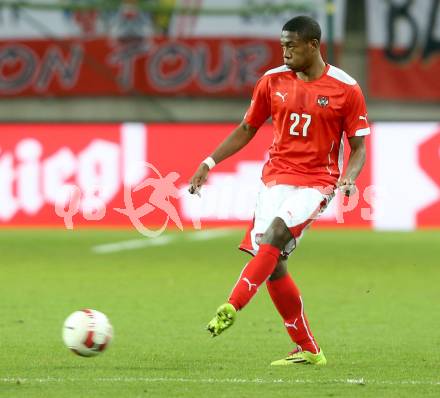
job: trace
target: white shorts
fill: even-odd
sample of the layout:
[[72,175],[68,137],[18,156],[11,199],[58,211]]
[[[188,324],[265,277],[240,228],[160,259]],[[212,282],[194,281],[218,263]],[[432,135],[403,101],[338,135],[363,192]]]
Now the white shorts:
[[248,229],[244,238],[238,248],[255,256],[258,251],[259,244],[263,235],[271,224],[275,217],[281,218],[285,223],[291,232],[293,237],[291,241],[287,244],[282,254],[287,256],[294,250],[305,229],[320,215],[327,206],[334,194],[324,194],[317,189],[305,187],[298,187],[290,185],[276,185],[268,187],[262,184],[257,197],[255,212],[253,221]]

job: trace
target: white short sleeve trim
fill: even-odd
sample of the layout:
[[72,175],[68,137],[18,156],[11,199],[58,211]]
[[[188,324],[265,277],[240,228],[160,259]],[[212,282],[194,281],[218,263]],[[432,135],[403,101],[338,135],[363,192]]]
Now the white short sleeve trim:
[[365,136],[370,134],[370,128],[368,127],[369,128],[360,129],[355,132],[355,136]]
[[333,78],[342,82],[349,85],[354,85],[358,82],[354,79],[348,74],[344,71],[332,65],[330,65],[327,75],[333,77]]
[[282,65],[282,66],[277,67],[269,70],[264,73],[265,76],[276,73],[287,72],[291,71],[286,65]]

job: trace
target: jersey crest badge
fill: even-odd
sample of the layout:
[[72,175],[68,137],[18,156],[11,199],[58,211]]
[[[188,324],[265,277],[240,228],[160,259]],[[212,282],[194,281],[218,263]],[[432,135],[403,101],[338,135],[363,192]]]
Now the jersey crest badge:
[[318,105],[324,108],[325,107],[329,104],[329,97],[327,96],[318,96],[317,101]]

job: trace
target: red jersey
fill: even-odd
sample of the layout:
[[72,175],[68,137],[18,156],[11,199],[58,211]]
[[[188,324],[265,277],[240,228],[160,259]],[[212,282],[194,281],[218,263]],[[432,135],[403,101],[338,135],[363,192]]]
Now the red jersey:
[[271,116],[272,118],[274,139],[269,151],[269,158],[263,168],[262,179],[265,184],[285,184],[299,186],[335,186],[341,172],[343,149],[343,132],[349,137],[366,135],[370,133],[365,102],[362,92],[357,82],[342,70],[327,64],[323,75],[318,79],[308,82],[299,79],[296,74],[285,65],[268,71],[256,84],[250,106],[245,116],[245,121],[253,127],[258,128]]

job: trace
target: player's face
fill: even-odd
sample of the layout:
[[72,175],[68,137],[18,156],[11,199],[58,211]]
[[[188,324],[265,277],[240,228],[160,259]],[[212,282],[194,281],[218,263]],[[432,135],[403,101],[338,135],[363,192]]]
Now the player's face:
[[313,56],[315,49],[315,44],[311,41],[309,42],[302,40],[296,32],[282,31],[280,40],[283,53],[283,57],[285,65],[295,72],[301,72],[308,68],[313,61]]

